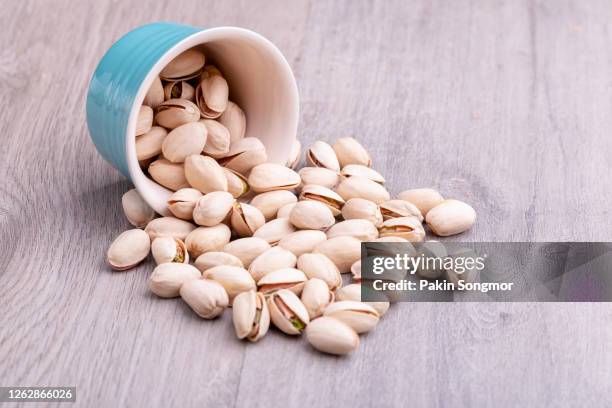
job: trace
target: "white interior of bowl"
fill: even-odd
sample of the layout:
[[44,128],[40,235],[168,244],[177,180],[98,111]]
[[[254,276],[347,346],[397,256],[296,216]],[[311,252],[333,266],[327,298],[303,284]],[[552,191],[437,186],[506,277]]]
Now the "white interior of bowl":
[[166,53],[155,65],[144,80],[139,90],[130,114],[126,137],[126,147],[128,167],[132,181],[143,198],[157,212],[163,215],[168,215],[166,202],[172,192],[147,177],[141,169],[137,160],[134,135],[139,108],[151,84],[160,71],[175,57],[187,49],[197,46],[204,50],[207,60],[213,62],[221,71],[227,79],[230,90],[230,99],[238,104],[245,112],[247,123],[245,137],[258,137],[266,147],[269,161],[281,164],[286,163],[293,142],[296,136],[299,116],[299,102],[297,86],[289,65],[279,50],[265,38],[251,31],[235,27],[220,27],[201,31],[183,40]]

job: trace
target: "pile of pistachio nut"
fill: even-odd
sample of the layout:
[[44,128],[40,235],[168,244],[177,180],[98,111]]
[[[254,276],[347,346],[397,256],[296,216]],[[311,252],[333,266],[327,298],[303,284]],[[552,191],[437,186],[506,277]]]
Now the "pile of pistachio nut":
[[[301,144],[295,140],[288,162],[284,165],[267,162],[265,146],[257,139],[245,137],[246,117],[237,105],[229,101],[227,84],[218,69],[207,65],[201,51],[190,50],[176,57],[162,72],[145,99],[136,136],[138,158],[153,180],[174,192],[168,200],[169,216],[159,217],[133,188],[122,196],[123,211],[134,228],[119,234],[107,251],[107,262],[115,270],[125,270],[135,267],[151,253],[157,265],[150,276],[149,289],[161,298],[181,297],[201,318],[211,319],[221,315],[227,307],[232,307],[232,318],[237,338],[255,342],[265,336],[271,323],[287,335],[300,335],[304,332],[309,343],[317,350],[333,354],[348,354],[359,347],[359,334],[373,330],[389,307],[389,301],[361,302],[361,242],[421,242],[426,236],[423,221],[434,235],[445,236],[458,234],[470,228],[477,218],[474,209],[462,201],[443,198],[435,189],[421,188],[403,191],[392,199],[381,174],[371,168],[371,155],[358,141],[350,137],[340,138],[331,145],[318,140],[305,151],[307,166],[295,171],[302,159]],[[352,273],[353,284],[344,285],[341,274]]]

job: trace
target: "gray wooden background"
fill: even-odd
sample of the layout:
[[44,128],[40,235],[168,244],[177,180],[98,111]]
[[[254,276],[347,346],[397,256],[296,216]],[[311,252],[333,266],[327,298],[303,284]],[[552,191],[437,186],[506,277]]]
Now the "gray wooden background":
[[78,406],[224,407],[271,406],[610,406],[612,402],[612,306],[605,304],[404,304],[393,307],[375,331],[363,337],[359,352],[346,359],[317,354],[304,342],[272,332],[257,345],[236,341],[228,314],[213,323],[200,320],[179,300],[161,300],[148,293],[146,283],[152,262],[126,273],[112,273],[104,265],[104,254],[111,239],[128,226],[122,215],[120,197],[131,185],[97,155],[85,126],[85,96],[90,76],[105,50],[122,34],[140,24],[161,20],[183,22],[201,26],[236,25],[253,29],[268,37],[284,52],[299,82],[302,112],[298,137],[305,143],[351,135],[363,141],[393,191],[427,185],[474,204],[480,219],[463,240],[612,240],[612,8],[609,1],[298,1],[125,1],[5,0],[0,12],[0,385],[77,385]]

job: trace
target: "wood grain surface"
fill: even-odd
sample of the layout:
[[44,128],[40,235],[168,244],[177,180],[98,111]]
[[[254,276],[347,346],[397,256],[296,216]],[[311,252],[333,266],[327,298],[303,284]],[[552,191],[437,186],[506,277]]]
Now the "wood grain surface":
[[112,273],[103,263],[108,243],[126,227],[119,198],[131,185],[98,156],[88,136],[85,120],[85,99],[89,78],[106,49],[125,32],[143,23],[162,20],[204,26],[235,25],[252,29],[271,39],[285,54],[299,82],[301,109],[299,137],[303,144],[350,135],[360,139],[371,151],[375,167],[385,175],[393,193],[410,187],[434,186],[448,196],[472,202],[478,213],[477,225],[459,239],[481,241],[612,240],[612,8],[607,0],[559,1],[240,1],[130,1],[4,0],[0,9],[0,302],[0,386],[77,386],[77,406],[219,407],[370,406],[612,406],[612,307],[607,304],[403,304],[393,307],[375,331],[363,337],[359,352],[345,359],[317,354],[303,341],[272,332],[257,345],[236,341],[227,312],[221,320],[204,323],[179,300],[160,300],[145,288],[152,261],[126,273]]

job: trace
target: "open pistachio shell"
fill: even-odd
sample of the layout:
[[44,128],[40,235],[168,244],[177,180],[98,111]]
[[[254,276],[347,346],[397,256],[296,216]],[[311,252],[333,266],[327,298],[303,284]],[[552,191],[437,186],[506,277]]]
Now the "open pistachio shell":
[[171,217],[162,217],[154,219],[148,223],[144,230],[144,231],[148,233],[151,240],[155,239],[162,236],[171,236],[180,239],[184,241],[189,234],[197,227],[188,221],[187,221]]
[[189,252],[195,259],[205,252],[214,251],[219,251],[230,241],[231,233],[230,229],[224,224],[219,224],[219,225],[208,227],[199,227],[190,232],[185,241]]
[[312,320],[322,315],[326,307],[334,301],[334,294],[323,280],[316,278],[310,278],[305,284],[301,296],[301,300],[308,312],[310,319]]
[[263,276],[272,271],[287,268],[291,268],[295,267],[297,260],[296,256],[286,249],[276,246],[265,251],[252,261],[248,269],[250,273],[256,281],[259,281]]
[[267,241],[271,245],[275,245],[285,236],[291,233],[296,231],[295,227],[289,222],[289,219],[283,218],[279,218],[268,222],[263,225],[254,232],[254,237],[258,237]]
[[332,148],[328,143],[321,141],[317,141],[307,150],[306,155],[309,164],[315,167],[320,167],[327,168],[331,170],[336,172],[340,171],[340,166],[336,154]]
[[153,126],[148,132],[136,138],[136,147],[137,159],[140,161],[153,158],[159,155],[162,151],[162,145],[168,133],[163,127],[157,126]]
[[380,184],[384,184],[385,180],[383,176],[379,173],[371,168],[363,165],[355,164],[350,164],[345,166],[344,166],[340,172],[340,175],[345,178],[356,176],[367,178]]
[[323,280],[328,285],[331,290],[334,290],[342,285],[342,279],[339,271],[335,264],[325,255],[321,253],[305,253],[300,256],[297,261],[297,268],[303,272],[310,279],[317,278]]
[[162,126],[168,129],[172,129],[191,122],[197,122],[200,118],[200,113],[198,107],[191,101],[184,99],[170,99],[159,105],[156,109],[155,119],[158,125]]
[[132,189],[123,194],[122,199],[122,205],[125,216],[132,225],[137,228],[144,228],[149,222],[155,218],[155,211],[149,206],[135,189]]
[[150,107],[143,104],[140,108],[136,126],[136,136],[142,135],[146,133],[151,129],[153,122],[153,109]]
[[274,293],[267,300],[270,313],[270,317],[275,326],[280,330],[289,335],[299,335],[306,328],[310,321],[308,313],[303,304],[296,294],[288,290],[284,289]]
[[379,321],[380,317],[377,311],[372,307],[363,302],[347,301],[339,301],[330,305],[325,309],[324,314],[326,316],[335,318],[350,326],[357,334],[367,332],[375,328]]
[[228,103],[229,89],[227,81],[215,67],[209,66],[204,69],[199,85],[196,88],[195,96],[196,102],[203,117],[209,119],[214,119],[219,117],[225,110]]
[[247,181],[246,177],[228,168],[222,167],[222,169],[226,177],[228,186],[228,191],[233,197],[237,199],[246,195],[250,192],[250,188]]
[[362,219],[351,219],[334,224],[327,232],[327,237],[329,239],[341,236],[351,236],[363,241],[370,241],[377,238],[379,233],[378,230],[374,224],[368,220]]
[[328,239],[324,232],[317,230],[299,230],[301,231],[296,231],[284,237],[278,242],[278,246],[288,250],[298,257],[303,254],[312,252],[318,244]]
[[227,218],[231,211],[235,200],[230,193],[223,191],[214,191],[204,195],[204,196],[199,199],[194,208],[193,215],[194,222],[199,225],[211,227],[219,224]]
[[356,350],[359,346],[359,337],[354,330],[344,323],[334,318],[324,316],[312,321],[308,326],[306,330],[306,336],[309,343],[316,349],[327,354],[341,355],[348,354]]
[[182,284],[179,292],[181,297],[191,308],[198,316],[207,319],[212,319],[222,314],[225,309],[229,304],[229,300],[227,292],[221,284],[215,281],[208,279],[196,279],[187,281]]
[[221,265],[208,269],[203,273],[203,277],[209,279],[213,279],[222,285],[228,293],[230,304],[232,303],[234,298],[240,293],[256,289],[256,285],[248,271],[243,268],[233,266]]
[[195,89],[189,82],[185,81],[171,81],[166,84],[163,89],[164,95],[165,100],[174,99],[183,99],[193,101],[195,94]]
[[228,191],[227,177],[221,167],[213,158],[196,154],[186,157],[184,168],[185,178],[190,185],[205,194],[216,191]]
[[182,263],[189,263],[189,255],[185,243],[180,239],[168,236],[161,236],[152,241],[151,248],[151,252],[156,263],[159,264],[171,262]]
[[204,272],[212,267],[222,265],[244,267],[243,263],[239,258],[234,255],[228,253],[217,251],[212,251],[201,254],[195,261],[194,264],[199,271]]
[[285,190],[276,190],[257,194],[252,198],[250,204],[261,211],[267,222],[277,217],[278,210],[285,205],[297,202],[297,197],[292,192]]
[[240,107],[232,101],[228,101],[226,109],[217,120],[229,130],[230,134],[231,144],[245,137],[246,123],[246,116]]
[[259,139],[252,137],[247,137],[236,140],[231,143],[229,152],[223,158],[219,159],[219,163],[223,166],[242,174],[248,174],[252,168],[267,161],[267,156],[265,148],[263,144]]
[[311,200],[321,202],[329,208],[334,216],[338,216],[341,214],[341,210],[345,202],[343,198],[335,192],[329,188],[317,185],[306,185],[302,187],[299,199],[302,200]]
[[193,188],[184,188],[177,191],[171,195],[167,202],[168,208],[169,210],[175,217],[186,220],[193,220],[193,211],[198,201],[203,195],[201,192]]
[[187,281],[201,278],[201,274],[194,266],[183,263],[165,263],[157,266],[153,271],[149,279],[149,289],[155,294],[160,297],[166,298],[179,297],[181,286]]
[[303,272],[294,268],[283,268],[268,272],[261,278],[257,282],[258,290],[266,295],[282,289],[288,289],[299,295],[302,290],[307,278]]
[[112,243],[107,252],[107,263],[114,269],[120,271],[129,269],[137,265],[148,256],[150,249],[150,239],[146,232],[140,229],[131,229],[120,234]]
[[252,190],[259,193],[276,190],[291,190],[296,188],[301,182],[299,175],[291,169],[281,165],[273,163],[264,163],[253,167],[248,178],[248,182]]
[[234,298],[233,307],[233,322],[236,334],[239,339],[247,339],[253,342],[257,341],[263,337],[267,332],[270,324],[270,317],[267,303],[263,294],[250,291],[241,293]]
[[232,208],[231,217],[231,225],[234,231],[241,237],[245,237],[252,236],[256,230],[265,224],[265,219],[260,210],[253,206],[248,204],[235,201]]
[[384,220],[387,220],[391,218],[408,217],[413,216],[418,218],[422,223],[423,219],[423,216],[420,211],[415,205],[408,201],[396,199],[380,203],[379,208]]
[[270,248],[269,243],[264,239],[257,237],[248,237],[246,238],[241,238],[228,243],[223,248],[223,252],[225,252],[233,255],[240,259],[245,268],[249,268],[254,259]]
[[[361,284],[357,283],[353,283],[342,287],[336,290],[335,295],[337,301],[350,301],[361,302]],[[363,302],[372,307],[378,312],[379,316],[382,316],[386,313],[390,306],[389,302],[385,295],[381,293],[377,293],[377,298],[380,297],[381,299],[380,301],[372,302]]]
[[173,163],[164,158],[156,160],[149,165],[148,170],[151,177],[159,184],[173,191],[176,191],[181,189],[190,187],[185,176],[184,167],[182,163]]
[[380,237],[393,236],[404,238],[411,242],[421,242],[425,237],[425,231],[420,220],[416,217],[413,216],[409,217],[390,218],[382,224],[379,230]]
[[200,50],[194,49],[189,49],[176,57],[169,63],[164,68],[160,73],[160,77],[165,80],[186,80],[198,76],[205,64],[205,55]]

